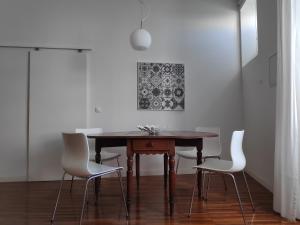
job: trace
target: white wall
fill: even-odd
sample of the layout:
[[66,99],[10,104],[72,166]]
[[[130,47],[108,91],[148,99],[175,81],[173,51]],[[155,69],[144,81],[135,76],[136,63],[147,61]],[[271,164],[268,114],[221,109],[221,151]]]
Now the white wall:
[[276,0],[265,0],[261,1],[257,0],[258,10],[258,56],[244,67],[242,68],[243,79],[245,123],[245,127],[247,131],[246,138],[246,145],[245,149],[247,158],[247,171],[267,188],[272,191],[273,181],[274,154],[275,118],[275,110],[276,88],[269,87],[269,57],[273,55],[276,51]]
[[0,49],[0,181],[11,181],[26,180],[27,166],[26,160],[27,156],[27,118],[28,116],[27,111],[28,87],[28,73],[27,75],[28,67],[27,51],[17,49]]
[[[243,110],[239,54],[238,12],[235,0],[146,0],[151,9],[150,17],[144,25],[152,33],[153,44],[147,52],[135,52],[129,45],[129,35],[139,24],[140,8],[136,0],[2,0],[0,4],[0,44],[34,45],[70,47],[88,47],[94,49],[89,58],[88,97],[88,124],[92,127],[102,127],[106,130],[134,130],[137,124],[151,123],[172,129],[194,129],[197,125],[221,127],[224,156],[229,157],[228,147],[232,130],[242,128],[243,124]],[[146,112],[137,110],[136,95],[136,61],[173,62],[181,62],[185,64],[185,71],[186,103],[184,112]],[[141,173],[161,173],[162,170],[150,170],[149,164],[144,165]],[[100,106],[104,112],[98,114],[94,113],[94,106]],[[150,162],[152,167],[159,163],[156,157]],[[184,172],[190,171],[191,165],[186,163]]]
[[80,53],[72,51],[53,50],[30,51],[30,60],[29,111],[29,140],[28,149],[28,181],[55,180],[60,180],[63,172],[61,165],[61,156],[63,148],[62,132],[69,132],[77,128],[86,126],[86,92],[86,72],[87,68],[86,63],[86,53]]

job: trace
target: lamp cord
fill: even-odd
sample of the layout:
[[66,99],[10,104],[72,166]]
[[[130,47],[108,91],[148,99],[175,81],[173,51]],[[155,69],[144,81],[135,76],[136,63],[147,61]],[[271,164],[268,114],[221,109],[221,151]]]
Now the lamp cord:
[[[149,16],[150,12],[150,8],[146,6],[145,2],[142,0],[138,0],[138,1],[141,5],[141,20],[140,27],[142,30],[143,24],[143,23]],[[146,13],[144,16],[144,12],[146,8]]]

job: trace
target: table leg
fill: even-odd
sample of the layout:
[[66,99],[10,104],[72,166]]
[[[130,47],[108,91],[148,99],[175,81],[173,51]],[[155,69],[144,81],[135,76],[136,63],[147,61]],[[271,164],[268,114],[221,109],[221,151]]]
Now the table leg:
[[137,188],[139,188],[140,174],[140,154],[136,153],[135,155],[136,159],[136,180]]
[[[203,164],[202,163],[202,153],[203,143],[202,139],[200,140],[199,140],[196,147],[197,149],[197,165]],[[202,182],[202,171],[199,171],[197,177],[198,175],[198,183],[197,181],[198,189],[198,198],[201,198],[201,194]]]
[[175,155],[174,153],[170,153],[169,156],[169,196],[170,212],[170,216],[172,216],[174,211],[174,205],[175,187],[176,180],[175,171]]
[[167,189],[167,185],[168,173],[168,155],[166,152],[164,155],[164,185],[165,189]]
[[[95,158],[95,162],[99,164],[101,163],[101,143],[99,139],[96,139],[95,142],[96,142],[95,145],[95,149],[96,153]],[[101,179],[101,177],[99,177],[95,179],[95,191],[94,189],[96,200],[96,204],[98,201],[98,195],[100,187]]]
[[133,158],[132,145],[130,140],[128,140],[127,143],[127,203],[128,211],[130,208],[131,195],[132,187],[132,183],[133,169],[132,171],[133,163]]

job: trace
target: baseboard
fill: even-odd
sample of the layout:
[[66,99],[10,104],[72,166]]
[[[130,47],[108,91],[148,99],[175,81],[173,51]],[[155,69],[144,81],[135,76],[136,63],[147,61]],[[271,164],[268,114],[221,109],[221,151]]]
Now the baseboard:
[[27,180],[26,176],[21,176],[19,177],[0,177],[0,182],[23,182],[27,181]]
[[248,169],[245,170],[248,175],[249,175],[259,183],[271,192],[273,193],[273,187],[269,184],[266,183],[263,178],[262,178],[258,176],[252,171]]
[[[253,172],[248,169],[246,171],[247,175],[248,174],[259,183],[271,192],[273,193],[273,189],[271,185],[267,184],[262,178],[258,176]],[[140,173],[141,176],[161,175],[163,175],[161,168],[157,169],[153,169],[153,168],[150,170],[141,170]],[[189,167],[185,168],[186,167],[179,167],[178,172],[178,174],[194,174],[195,172],[195,170]]]
[[[273,187],[268,184],[261,178],[259,176],[255,175],[255,173],[248,169],[246,170],[247,174],[248,174],[259,183],[271,192],[273,193]],[[152,168],[151,170],[141,170],[140,173],[141,176],[148,176],[163,175],[163,172],[161,168],[156,169]],[[26,177],[0,177],[0,182],[23,182],[27,181]],[[186,168],[182,167],[183,168],[179,168],[178,174],[192,174],[195,172],[194,170],[190,168]],[[111,174],[104,177],[103,177],[105,180],[105,177],[114,177],[117,175],[113,174]],[[126,175],[126,170],[123,170],[122,172],[122,176],[125,177]],[[45,179],[44,181],[56,180],[60,180],[58,179]],[[70,180],[71,178],[71,176],[66,176],[66,180]],[[79,178],[74,178],[77,179]]]

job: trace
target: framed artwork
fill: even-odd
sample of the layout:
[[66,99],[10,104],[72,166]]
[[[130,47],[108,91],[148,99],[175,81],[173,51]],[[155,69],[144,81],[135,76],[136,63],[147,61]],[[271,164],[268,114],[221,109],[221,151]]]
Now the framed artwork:
[[184,82],[184,64],[166,63],[160,63],[138,62],[137,65],[137,108],[140,110],[165,111],[180,111],[184,110],[185,87]]

